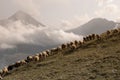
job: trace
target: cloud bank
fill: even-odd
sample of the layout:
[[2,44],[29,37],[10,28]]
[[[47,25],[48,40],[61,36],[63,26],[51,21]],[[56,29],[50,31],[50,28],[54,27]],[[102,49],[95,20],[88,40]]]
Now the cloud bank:
[[[20,22],[22,21],[15,21],[8,25],[8,27],[2,26],[0,26],[0,61],[2,64],[1,63],[0,68],[4,67],[4,66],[12,63],[25,58],[29,55],[42,50],[43,50],[44,47],[44,49],[51,48],[54,46],[59,45],[63,43],[66,43],[70,41],[77,40],[82,40],[83,37],[79,35],[76,35],[72,33],[68,33],[64,31],[59,29],[60,30],[53,29],[46,27],[40,27],[42,26],[37,27],[32,25],[25,25]],[[26,52],[26,48],[28,50],[28,52]],[[25,47],[29,47],[27,48]],[[21,48],[22,47],[24,48]],[[19,48],[21,49],[18,49]],[[40,49],[41,48],[43,49]]]
[[84,24],[93,18],[91,17],[87,14],[85,14],[80,16],[76,15],[72,18],[74,19],[68,20],[62,20],[61,22],[61,26],[62,26],[64,30],[69,30],[75,28]]
[[31,25],[25,25],[20,22],[21,21],[15,21],[17,22],[13,22],[12,24],[9,24],[9,27],[0,26],[0,49],[8,49],[17,48],[17,45],[22,44],[31,44],[38,45],[46,47],[47,46],[51,46],[59,44],[65,43],[69,41],[78,40],[82,40],[82,36],[76,35],[72,33],[67,33],[62,30],[56,30],[45,27],[38,27]]

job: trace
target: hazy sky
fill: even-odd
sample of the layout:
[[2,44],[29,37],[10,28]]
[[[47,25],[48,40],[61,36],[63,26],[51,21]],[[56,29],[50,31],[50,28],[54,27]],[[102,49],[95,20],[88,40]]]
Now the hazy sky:
[[38,20],[45,24],[49,26],[61,27],[62,26],[66,29],[72,28],[73,26],[75,27],[79,25],[84,23],[92,18],[97,17],[101,17],[114,20],[118,19],[120,16],[119,6],[120,4],[120,0],[0,0],[0,19],[2,19],[6,18],[11,15],[15,13],[16,11],[21,10],[26,12],[30,14]]

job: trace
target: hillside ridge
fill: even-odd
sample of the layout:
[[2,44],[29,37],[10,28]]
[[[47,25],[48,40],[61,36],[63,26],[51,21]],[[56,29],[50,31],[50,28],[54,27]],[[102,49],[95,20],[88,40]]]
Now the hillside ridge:
[[[5,76],[6,77],[13,73],[14,75],[14,70],[18,70],[21,66],[26,66],[27,64],[28,69],[29,67],[28,65],[32,64],[36,62],[36,64],[40,62],[41,63],[47,59],[48,58],[52,56],[54,56],[58,54],[61,55],[67,55],[73,53],[78,50],[81,49],[81,51],[88,48],[92,46],[94,48],[96,47],[96,44],[100,44],[101,42],[104,43],[104,39],[106,41],[109,39],[114,42],[115,41],[116,41],[116,37],[114,40],[115,35],[116,36],[118,36],[119,38],[120,32],[120,28],[117,29],[109,30],[99,35],[97,34],[91,34],[83,38],[83,41],[81,41],[75,40],[75,41],[64,44],[61,45],[56,48],[53,48],[50,50],[43,51],[39,53],[34,54],[36,55],[28,56],[27,58],[20,61],[18,61],[15,63],[3,68],[0,72],[1,78],[2,80]],[[120,60],[119,59],[117,56],[108,56],[104,57],[104,61],[106,59],[116,59]],[[55,61],[54,60],[52,61],[48,61],[45,65],[44,63],[37,66],[45,66],[47,64],[51,64]],[[97,46],[101,49],[102,47],[105,48],[106,46],[107,45],[103,45],[101,46],[103,47]],[[78,62],[82,60],[82,59],[78,59],[78,60],[75,61]],[[97,63],[93,61],[92,63],[94,67],[94,64]],[[92,67],[92,65],[87,64],[89,65],[88,66]],[[91,79],[95,77],[93,76],[92,76]],[[84,59],[83,60],[88,60],[86,59],[88,58]],[[97,65],[99,62],[98,60]],[[119,52],[120,51],[116,52],[119,53]],[[99,56],[94,56],[97,57]],[[114,39],[112,39],[110,38],[112,38]],[[95,45],[93,45],[94,43]],[[95,51],[94,53],[96,53]]]

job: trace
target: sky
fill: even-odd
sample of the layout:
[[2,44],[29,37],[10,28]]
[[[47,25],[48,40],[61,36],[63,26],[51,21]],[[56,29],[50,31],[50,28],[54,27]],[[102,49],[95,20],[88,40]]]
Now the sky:
[[120,5],[120,0],[23,0],[0,0],[0,19],[3,19],[8,17],[15,13],[16,11],[21,10],[28,13],[34,17],[36,19],[41,22],[50,27],[58,28],[58,29],[62,27],[65,30],[71,29],[83,24],[90,20],[90,19],[99,17],[106,18],[110,20],[119,21],[119,15],[120,13],[119,9]]

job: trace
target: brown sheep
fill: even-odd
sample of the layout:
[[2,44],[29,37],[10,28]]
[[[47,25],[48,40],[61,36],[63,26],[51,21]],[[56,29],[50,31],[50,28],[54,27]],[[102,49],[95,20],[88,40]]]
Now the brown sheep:
[[75,42],[70,42],[70,45],[73,45],[74,43]]
[[1,69],[0,71],[0,75],[1,75],[3,71]]
[[2,70],[2,74],[1,75],[2,77],[6,75],[8,72],[8,68],[6,67],[5,66]]
[[79,46],[83,45],[82,44],[81,40],[80,42],[79,40]]
[[57,49],[59,51],[63,50],[62,49],[61,46],[58,46]]
[[82,43],[83,42],[79,41],[79,45],[82,45]]
[[46,53],[49,55],[51,55],[51,51],[50,50],[46,50]]
[[32,56],[28,56],[27,59],[28,63],[29,62],[33,61],[33,57]]
[[20,60],[22,61],[18,61],[14,64],[12,65],[17,68],[18,67],[23,66],[21,65],[27,64],[26,60]]
[[97,33],[96,38],[98,40],[102,39],[101,38]]
[[89,41],[89,36],[86,36],[86,41]]
[[40,60],[39,56],[33,56],[33,60],[35,61],[39,61]]
[[1,69],[0,72],[0,77],[2,78],[3,71]]
[[95,34],[92,34],[91,36],[93,41],[95,38]]
[[43,55],[41,51],[40,53],[34,56],[38,56],[39,57],[39,61],[41,61],[43,57]]
[[46,52],[42,52],[43,58],[46,58],[48,55]]
[[60,52],[62,50],[61,46],[56,47],[58,48],[53,48],[50,50],[51,54],[52,55],[57,54],[59,50]]
[[21,66],[21,61],[17,61],[14,65],[16,68]]
[[53,48],[52,47],[51,52],[57,52],[59,50],[57,48]]
[[67,48],[71,47],[70,46],[70,43],[67,43]]
[[76,40],[75,39],[74,43],[77,47],[78,46],[79,42]]
[[20,65],[23,65],[28,63],[24,60],[21,60],[20,63]]
[[93,34],[89,35],[91,36],[91,40],[94,40],[94,38]]
[[75,44],[74,43],[71,47],[72,51],[73,50],[77,48]]
[[111,32],[109,30],[106,32],[108,37],[109,34],[110,35]]
[[13,70],[15,66],[14,65],[14,64],[8,66],[8,71],[9,71]]
[[118,29],[114,29],[113,31],[112,29],[112,34],[115,34],[119,32]]
[[116,28],[118,29],[119,32],[120,30],[120,28]]
[[88,41],[92,40],[92,39],[91,35],[88,35]]
[[3,79],[2,75],[3,73],[2,69],[1,71],[0,69],[0,79]]
[[89,40],[88,38],[89,41],[92,40],[92,36],[90,35],[88,36]]
[[3,78],[0,74],[0,79],[4,79]]
[[118,28],[118,32],[120,35],[120,28]]
[[43,54],[41,53],[39,53],[39,58],[42,58],[43,56]]
[[87,40],[87,38],[85,37],[83,37],[83,42],[86,42]]
[[61,47],[63,50],[67,48],[67,45],[66,44],[62,44]]

